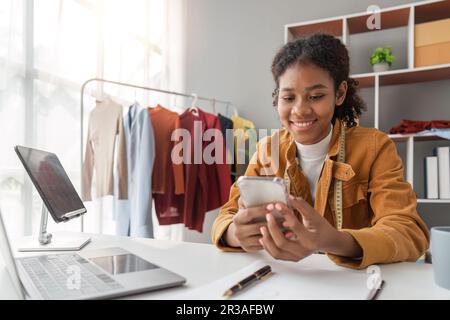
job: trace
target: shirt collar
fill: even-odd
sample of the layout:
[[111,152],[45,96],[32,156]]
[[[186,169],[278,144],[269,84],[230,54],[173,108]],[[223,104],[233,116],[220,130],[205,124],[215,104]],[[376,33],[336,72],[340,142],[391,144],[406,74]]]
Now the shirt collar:
[[[328,155],[329,158],[333,157],[337,155],[339,151],[339,139],[340,129],[342,125],[341,121],[337,118],[332,129],[331,139],[329,143],[327,156]],[[285,157],[290,164],[297,164],[297,147],[294,139],[292,135],[289,135],[289,145],[285,153]]]
[[318,142],[314,144],[310,144],[308,145],[295,142],[299,155],[303,159],[307,159],[311,160],[320,158],[324,157],[327,153],[331,139],[333,130],[333,125],[331,124],[329,132],[327,136]]

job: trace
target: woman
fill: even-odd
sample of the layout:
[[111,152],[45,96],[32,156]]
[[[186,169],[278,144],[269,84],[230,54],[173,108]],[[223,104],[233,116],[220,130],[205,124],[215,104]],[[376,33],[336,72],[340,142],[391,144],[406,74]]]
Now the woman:
[[[357,118],[366,106],[356,92],[357,82],[349,77],[349,59],[346,47],[334,36],[322,34],[315,34],[286,44],[276,55],[272,64],[272,72],[276,85],[273,98],[283,129],[271,136],[260,141],[245,175],[252,176],[266,175],[268,171],[263,169],[266,160],[262,161],[263,151],[272,148],[271,143],[279,143],[278,167],[274,175],[284,178],[289,187],[291,209],[282,203],[270,203],[260,207],[245,208],[240,200],[239,192],[234,184],[231,189],[229,201],[223,206],[213,225],[212,232],[213,242],[220,248],[227,251],[255,251],[264,249],[276,259],[298,261],[317,251],[326,253],[336,264],[352,268],[364,268],[372,264],[417,260],[429,247],[429,233],[427,227],[416,211],[416,198],[410,184],[404,181],[403,165],[394,144],[387,135],[374,128],[364,128],[357,125]],[[291,231],[282,233],[273,216],[274,209],[281,212],[284,219],[283,226]]]

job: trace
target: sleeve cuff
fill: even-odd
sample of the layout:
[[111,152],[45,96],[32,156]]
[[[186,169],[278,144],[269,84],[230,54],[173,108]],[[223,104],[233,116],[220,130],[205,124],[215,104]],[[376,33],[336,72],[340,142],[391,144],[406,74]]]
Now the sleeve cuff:
[[362,259],[344,257],[332,254],[326,254],[330,259],[338,265],[354,269],[363,269],[374,264],[392,262],[393,258],[395,255],[395,244],[390,237],[383,232],[383,231],[372,228],[366,228],[358,230],[343,229],[342,231],[351,234],[362,249],[363,253]]
[[238,247],[232,247],[226,244],[226,243],[223,238],[224,235],[229,226],[232,222],[232,219],[226,219],[222,221],[216,227],[215,232],[213,236],[213,242],[220,250],[230,252],[241,252],[245,251],[242,248]]

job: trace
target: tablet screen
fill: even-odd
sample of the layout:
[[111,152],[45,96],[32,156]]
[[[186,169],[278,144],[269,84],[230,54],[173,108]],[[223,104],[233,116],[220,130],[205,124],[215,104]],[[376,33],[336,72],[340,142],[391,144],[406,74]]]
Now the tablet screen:
[[20,146],[16,146],[15,150],[42,199],[46,205],[48,210],[56,222],[60,222],[82,214],[86,212],[84,205],[56,155],[48,152]]

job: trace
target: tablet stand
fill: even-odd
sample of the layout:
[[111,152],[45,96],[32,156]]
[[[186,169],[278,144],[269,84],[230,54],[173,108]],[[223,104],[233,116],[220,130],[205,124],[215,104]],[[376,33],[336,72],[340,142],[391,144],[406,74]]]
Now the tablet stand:
[[[27,237],[19,241],[18,251],[23,252],[50,251],[76,251],[80,250],[92,240],[89,236],[76,234],[72,235],[66,232],[57,232],[57,237],[53,237],[52,233],[47,233],[48,212],[47,208],[43,202],[42,207],[38,243],[34,237]],[[79,216],[78,215],[69,218],[72,219]]]
[[39,235],[39,242],[41,245],[45,245],[50,243],[52,238],[52,234],[47,232],[47,231],[48,211],[44,203],[42,204],[41,219]]

